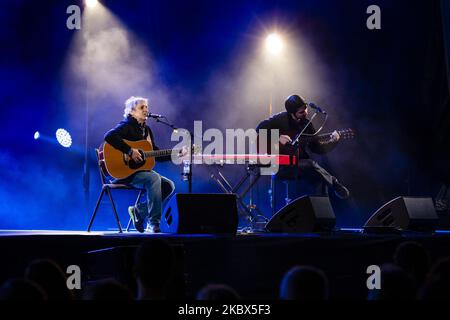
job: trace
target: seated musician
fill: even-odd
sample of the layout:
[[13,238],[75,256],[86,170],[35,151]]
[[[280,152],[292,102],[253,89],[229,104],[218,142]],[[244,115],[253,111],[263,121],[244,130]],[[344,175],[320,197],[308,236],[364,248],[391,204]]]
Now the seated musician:
[[[304,143],[300,137],[299,148],[291,146],[292,140],[304,129],[308,122],[307,116],[308,114],[307,104],[303,98],[297,95],[290,95],[285,102],[286,111],[277,114],[263,121],[258,125],[257,130],[262,129],[268,129],[269,134],[271,129],[279,129],[279,154],[295,155],[299,159],[298,166],[280,166],[279,170],[276,176],[277,180],[298,180],[306,182],[307,187],[306,191],[312,195],[327,195],[326,185],[330,186],[338,197],[342,199],[347,199],[350,195],[349,190],[343,185],[339,181],[316,162],[311,159],[306,149],[307,147],[312,153],[323,154],[329,152],[336,146],[340,138],[339,132],[335,131],[330,135],[329,139],[324,140],[313,140],[308,143]],[[305,129],[304,133],[310,135],[316,132],[311,123]]]
[[[175,187],[173,182],[169,179],[159,174],[153,170],[148,171],[139,171],[124,179],[114,180],[113,183],[129,184],[135,187],[144,188],[146,191],[147,198],[146,202],[141,202],[135,207],[133,206],[129,207],[128,211],[136,229],[140,232],[144,232],[146,219],[148,222],[148,230],[153,233],[161,232],[159,224],[162,212],[162,204],[174,191]],[[135,161],[143,161],[142,157],[138,150],[129,146],[123,139],[131,141],[136,141],[146,139],[150,141],[154,150],[160,150],[155,143],[152,131],[149,126],[145,125],[149,113],[148,100],[144,98],[132,96],[125,101],[124,118],[117,126],[106,133],[104,139],[115,148],[128,155]],[[171,159],[171,154],[164,157],[156,158],[157,161],[167,161]],[[186,154],[185,149],[180,156]]]

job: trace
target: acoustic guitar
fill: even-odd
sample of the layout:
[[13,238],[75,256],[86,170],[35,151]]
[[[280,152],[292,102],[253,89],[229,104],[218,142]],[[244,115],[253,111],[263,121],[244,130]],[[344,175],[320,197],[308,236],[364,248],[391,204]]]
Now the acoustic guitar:
[[[334,132],[329,132],[331,133],[327,133],[316,135],[307,135],[300,137],[300,141],[303,143],[318,142],[320,143],[326,141],[330,139],[333,133]],[[349,128],[348,129],[344,129],[336,130],[340,137],[340,139],[353,139],[355,136],[355,132],[353,129]]]
[[143,161],[139,162],[134,161],[130,156],[115,148],[113,146],[106,142],[101,145],[99,149],[99,157],[102,162],[103,160],[104,168],[111,177],[118,179],[124,179],[139,171],[148,171],[153,169],[155,165],[155,158],[160,157],[167,156],[180,153],[182,149],[175,149],[153,150],[153,145],[147,140],[132,141],[122,140],[132,148],[137,149],[141,155]]

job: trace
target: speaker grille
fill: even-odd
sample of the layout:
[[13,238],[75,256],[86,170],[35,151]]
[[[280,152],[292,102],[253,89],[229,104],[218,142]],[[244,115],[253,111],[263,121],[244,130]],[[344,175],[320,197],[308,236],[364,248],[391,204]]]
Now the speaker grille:
[[372,215],[367,221],[364,226],[365,228],[386,227],[396,228],[400,230],[433,230],[437,224],[437,216],[431,198],[402,197],[398,197],[385,204],[376,211]]
[[294,200],[286,206],[280,209],[269,221],[266,226],[266,230],[270,232],[296,233],[301,232],[328,231],[332,230],[335,225],[335,216],[328,197],[320,197],[304,196]]

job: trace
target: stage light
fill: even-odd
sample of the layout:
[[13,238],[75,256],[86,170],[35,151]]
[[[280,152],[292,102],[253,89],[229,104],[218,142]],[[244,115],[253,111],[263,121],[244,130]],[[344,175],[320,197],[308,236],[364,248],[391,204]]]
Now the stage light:
[[67,148],[71,146],[72,142],[72,139],[70,134],[64,129],[61,128],[56,131],[56,136],[57,140],[62,146]]
[[96,0],[86,0],[85,2],[86,6],[90,8],[94,8],[98,3],[98,1]]
[[266,48],[270,53],[275,54],[279,54],[283,48],[283,42],[281,38],[278,34],[274,33],[270,33],[266,38],[265,45],[266,43]]
[[34,134],[34,138],[35,140],[39,139],[40,135],[39,131],[36,131]]

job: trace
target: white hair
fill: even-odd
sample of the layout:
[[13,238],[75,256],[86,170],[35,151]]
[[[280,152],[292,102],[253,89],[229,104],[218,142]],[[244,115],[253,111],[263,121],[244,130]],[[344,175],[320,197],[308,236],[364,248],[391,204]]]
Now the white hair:
[[124,114],[124,118],[127,118],[128,116],[135,107],[141,103],[146,103],[144,104],[148,105],[148,99],[141,97],[132,96],[126,100],[125,103]]

